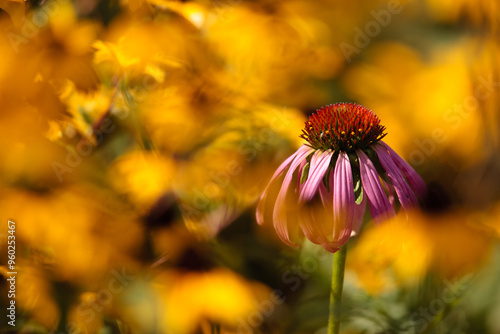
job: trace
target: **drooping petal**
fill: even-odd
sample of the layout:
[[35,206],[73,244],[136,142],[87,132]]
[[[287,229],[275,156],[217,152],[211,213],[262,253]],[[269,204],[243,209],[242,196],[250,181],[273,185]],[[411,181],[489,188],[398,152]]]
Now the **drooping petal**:
[[402,206],[405,210],[409,210],[413,207],[418,206],[418,201],[414,193],[408,184],[406,180],[401,172],[395,163],[386,147],[381,145],[375,145],[374,149],[378,156],[380,162],[382,166],[386,172],[394,187],[396,193]]
[[289,169],[286,174],[279,192],[277,198],[274,208],[273,213],[273,220],[275,229],[278,235],[283,242],[291,246],[296,246],[290,239],[288,228],[287,213],[286,198],[294,173],[297,168],[303,161],[308,156],[312,149],[307,149],[309,150],[304,150],[297,154],[291,164]]
[[298,219],[300,227],[305,236],[312,242],[316,244],[321,244],[327,242],[328,231],[325,230],[324,226],[327,219],[332,217],[327,217],[328,212],[325,208],[320,201],[314,201],[314,203],[305,203],[299,207],[298,214]]
[[[327,251],[331,253],[334,253],[338,251],[341,247],[336,247],[332,244],[334,243],[325,243],[320,245]],[[348,240],[342,244],[343,246],[347,241]]]
[[[334,168],[332,168],[327,172],[330,173],[329,184],[329,191],[322,182],[320,185],[319,188],[320,199],[324,207],[332,207],[333,200],[334,178],[333,179],[334,172]],[[332,223],[333,225],[333,221],[332,219]],[[333,215],[332,218],[333,220]]]
[[318,150],[311,158],[310,164],[309,175],[302,188],[300,193],[299,202],[310,201],[314,196],[317,192],[320,184],[328,169],[332,155],[331,151],[326,151],[322,152]]
[[[320,245],[326,250],[333,253],[339,250],[349,240],[352,223],[348,222],[343,222],[344,219],[350,220],[346,214],[342,215],[338,209],[334,209],[334,190],[337,186],[342,189],[343,185],[336,185],[335,174],[335,167],[329,171],[331,175],[328,188],[321,182],[318,187],[319,197],[309,202],[302,203],[300,206],[299,222],[302,230],[308,239],[314,243]],[[346,198],[351,200],[353,205],[355,205],[354,198],[354,192],[351,196],[346,196]],[[337,181],[345,174],[341,170],[338,174]],[[352,176],[351,176],[350,186],[352,189]],[[337,172],[342,165],[338,164]],[[334,215],[337,215],[337,221],[335,221]],[[347,172],[350,173],[350,165]],[[344,179],[349,180],[349,178]]]
[[398,168],[402,171],[408,182],[411,188],[415,193],[421,200],[425,198],[427,191],[425,183],[423,180],[408,163],[401,158],[392,148],[382,141],[378,142],[384,146],[387,150],[390,156]]
[[365,153],[360,150],[356,150],[359,160],[361,178],[364,194],[366,194],[368,202],[370,206],[370,211],[373,219],[377,223],[387,220],[395,216],[395,212],[388,199],[383,189],[376,169]]
[[[332,239],[333,219],[332,198],[332,193],[328,191],[325,185],[321,181],[318,191],[320,195],[319,198],[316,198],[309,202],[306,202],[299,204],[299,222],[301,229],[306,237],[312,242],[320,245],[328,242],[328,238]],[[333,180],[331,177],[330,182],[330,188],[332,190]],[[330,172],[333,174],[333,167]]]
[[330,246],[341,247],[350,237],[353,229],[353,225],[355,217],[355,199],[353,181],[350,162],[347,153],[341,151],[336,163],[333,177],[334,181],[333,198],[333,214],[334,218],[333,235],[333,240]]
[[313,149],[303,144],[299,149],[284,161],[277,169],[260,197],[256,212],[256,219],[259,225],[261,225],[264,223],[265,201],[272,183],[276,181],[284,172],[288,168],[292,162],[298,155],[302,156],[304,154],[307,156]]
[[307,161],[308,160],[304,159],[299,166],[298,170],[297,179],[297,188],[296,186],[297,193],[300,193],[302,188],[303,188],[303,184],[301,181],[301,180],[303,176],[301,175],[305,172],[304,169],[307,163]]
[[[355,201],[352,176],[349,160],[346,153],[341,153],[334,168],[329,171],[331,175],[329,179],[329,188],[328,190],[322,182],[319,185],[319,193],[323,210],[318,210],[311,204],[307,207],[308,211],[308,216],[302,214],[300,220],[301,228],[307,238],[314,243],[319,244],[326,250],[333,253],[339,250],[350,238],[355,216]],[[314,205],[318,203],[313,201]]]
[[394,190],[394,186],[388,183],[383,180],[381,180],[382,187],[387,191],[387,195],[390,203],[393,208],[395,209],[395,199]]
[[[303,203],[300,207],[299,221],[301,229],[306,237],[312,242],[320,245],[329,252],[333,253],[337,251],[347,242],[349,238],[335,238],[333,210],[333,194],[321,183],[319,190],[321,200],[315,199],[311,202]],[[332,170],[332,178],[330,178],[330,189],[333,189],[333,168]]]

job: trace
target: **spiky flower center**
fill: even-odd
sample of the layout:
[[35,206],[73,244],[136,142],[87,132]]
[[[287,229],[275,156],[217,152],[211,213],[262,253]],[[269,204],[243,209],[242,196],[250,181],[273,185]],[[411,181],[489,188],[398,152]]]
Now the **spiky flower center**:
[[363,149],[373,144],[381,139],[386,135],[384,126],[380,125],[380,119],[370,110],[360,105],[353,103],[338,103],[322,107],[312,114],[305,123],[305,127],[302,131],[303,133],[300,137],[306,140],[312,148],[326,150],[331,149],[335,151],[339,150],[348,152],[358,149]]

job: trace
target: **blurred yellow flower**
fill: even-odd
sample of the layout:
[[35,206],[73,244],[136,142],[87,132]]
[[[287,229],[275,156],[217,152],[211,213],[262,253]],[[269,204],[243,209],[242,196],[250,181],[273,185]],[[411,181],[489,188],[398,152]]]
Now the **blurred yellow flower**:
[[460,0],[456,1],[450,0],[426,0],[428,11],[435,19],[442,21],[454,23],[465,17],[477,26],[481,26],[487,23],[498,32],[500,7],[498,1],[494,0]]
[[98,24],[89,20],[78,20],[72,3],[52,0],[39,7],[32,13],[35,26],[35,30],[29,35],[24,34],[26,28],[15,32],[20,39],[14,47],[19,51],[24,67],[21,71],[29,71],[32,81],[37,75],[51,84],[64,84],[68,80],[72,81],[78,89],[94,89],[98,80],[92,65],[91,46],[100,28]]
[[148,0],[148,3],[159,7],[163,9],[167,9],[175,12],[183,16],[198,28],[202,28],[204,26],[208,12],[206,7],[199,3],[191,2],[187,2],[167,0]]
[[[343,78],[343,83],[350,95],[377,112],[390,131],[385,141],[397,151],[403,152],[403,157],[413,165],[420,166],[430,158],[445,161],[453,157],[459,157],[464,165],[474,164],[482,155],[482,120],[480,106],[481,96],[477,96],[478,86],[473,86],[467,64],[469,42],[461,41],[453,45],[439,48],[426,61],[413,49],[405,45],[393,43],[384,43],[374,46],[368,53],[368,61],[351,67]],[[468,140],[463,140],[463,133],[467,133]]]
[[[19,190],[8,191],[0,201],[0,211],[5,222],[10,217],[15,217],[16,225],[16,239],[22,240],[25,245],[21,248],[28,247],[33,250],[33,254],[40,253],[44,256],[32,260],[46,266],[52,275],[60,280],[92,281],[98,277],[97,273],[104,271],[115,261],[130,261],[130,254],[141,241],[141,229],[131,214],[128,218],[121,212],[125,211],[116,205],[111,198],[105,198],[104,195],[85,189],[72,188],[74,189],[60,189],[45,193],[37,193]],[[106,225],[102,226],[104,220]]]
[[60,96],[61,102],[65,104],[69,117],[61,117],[62,121],[59,126],[59,131],[61,132],[71,127],[80,133],[83,137],[96,145],[95,131],[103,117],[109,112],[111,105],[111,100],[113,96],[113,91],[101,85],[97,90],[87,92],[77,90],[75,86],[71,81],[67,81],[61,89]]
[[286,153],[299,145],[300,139],[297,135],[302,127],[305,118],[299,110],[264,104],[259,104],[248,110],[226,110],[223,125],[214,126],[213,135],[205,146],[193,153],[189,160],[185,161],[180,169],[178,186],[176,192],[181,202],[181,211],[188,226],[206,236],[212,236],[229,223],[242,211],[254,203],[264,188],[275,168]]
[[234,273],[225,269],[215,269],[205,272],[173,272],[165,273],[156,278],[157,287],[165,297],[165,314],[163,315],[166,331],[179,334],[188,333],[193,333],[203,321],[208,321],[221,324],[224,326],[235,327],[241,319],[246,319],[253,312],[258,311],[259,299],[270,292],[267,288],[260,284],[249,282]]
[[[79,296],[78,303],[70,308],[68,313],[69,329],[81,333],[98,333],[104,325],[104,306],[108,306],[108,300],[103,298],[109,298],[108,296],[104,297],[100,296],[96,293],[92,292],[84,292]],[[106,305],[102,305],[102,300],[106,300]]]
[[8,13],[12,20],[17,26],[21,25],[21,20],[25,14],[26,7],[25,2],[25,0],[0,0],[0,9],[3,10]]
[[163,150],[174,153],[183,153],[188,152],[199,145],[203,145],[213,130],[213,126],[210,121],[212,114],[208,109],[209,105],[199,109],[194,100],[192,94],[194,93],[191,88],[184,85],[179,87],[172,87],[151,91],[145,97],[140,106],[140,112],[146,128],[150,136],[156,147]]
[[428,238],[425,228],[411,219],[406,220],[406,214],[400,212],[396,218],[381,225],[362,232],[359,240],[349,254],[347,267],[354,270],[365,289],[371,293],[377,293],[385,290],[390,287],[394,280],[390,273],[389,268],[393,269],[397,283],[404,285],[414,283],[426,274],[432,255],[432,243]]
[[380,293],[392,287],[394,283],[408,286],[416,283],[432,270],[449,279],[456,279],[477,269],[483,265],[488,258],[491,250],[491,239],[477,224],[473,224],[474,213],[458,213],[453,212],[438,214],[425,214],[414,212],[407,216],[400,213],[393,221],[364,231],[348,257],[348,265],[358,276],[360,282],[369,293]]
[[3,105],[2,113],[0,113],[0,132],[3,134],[0,137],[0,149],[2,152],[2,163],[0,166],[0,174],[5,182],[11,183],[22,182],[38,187],[43,187],[52,184],[59,184],[51,166],[52,162],[58,160],[64,160],[64,153],[62,149],[55,144],[46,139],[44,135],[47,131],[44,124],[37,118],[38,114],[35,108],[21,102],[16,105],[11,105],[9,101]]
[[[61,313],[53,297],[53,293],[50,281],[45,276],[42,271],[34,267],[30,266],[29,262],[18,259],[15,265],[19,268],[16,277],[15,301],[18,315],[22,312],[29,315],[29,320],[34,323],[42,326],[47,330],[52,332],[57,328],[60,318]],[[4,278],[9,278],[8,271],[6,267],[0,267],[0,273]],[[19,329],[20,325],[17,321],[16,328],[22,333],[24,329]],[[26,330],[29,331],[29,322]]]
[[175,163],[171,160],[157,153],[151,152],[133,151],[118,158],[109,169],[108,173],[110,181],[118,192],[127,195],[131,202],[142,212],[147,212],[151,207],[161,196],[170,192],[173,188],[173,182],[175,181],[176,169]]
[[[293,105],[317,105],[324,101],[325,97],[319,88],[314,90],[300,84],[305,76],[331,77],[340,69],[343,59],[341,54],[330,49],[324,41],[328,41],[329,32],[322,22],[313,17],[305,15],[296,15],[296,8],[288,8],[287,4],[275,3],[271,5],[272,11],[266,10],[265,6],[259,9],[259,5],[242,2],[235,6],[222,6],[211,16],[207,20],[207,38],[215,53],[225,61],[225,71],[220,79],[224,82],[231,82],[230,89],[243,95],[252,100],[273,97],[284,98]],[[306,1],[301,4],[307,6]]]
[[167,24],[161,20],[150,22],[145,22],[128,17],[124,17],[114,21],[107,33],[105,39],[94,42],[93,46],[96,50],[94,56],[95,63],[112,74],[131,77],[143,74],[151,75],[161,83],[168,69],[175,69],[186,65],[188,47],[193,44],[182,38],[183,30],[190,29],[180,24]]

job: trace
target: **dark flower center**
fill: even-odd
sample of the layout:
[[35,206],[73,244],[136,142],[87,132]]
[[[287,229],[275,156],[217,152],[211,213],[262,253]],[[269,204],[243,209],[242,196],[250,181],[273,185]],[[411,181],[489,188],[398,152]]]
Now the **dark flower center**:
[[305,123],[305,127],[302,131],[303,133],[300,137],[306,140],[312,148],[326,150],[331,149],[339,152],[339,150],[348,152],[358,149],[363,149],[375,143],[380,140],[386,135],[384,126],[380,125],[380,119],[370,110],[360,105],[352,103],[338,103],[322,107],[312,114]]

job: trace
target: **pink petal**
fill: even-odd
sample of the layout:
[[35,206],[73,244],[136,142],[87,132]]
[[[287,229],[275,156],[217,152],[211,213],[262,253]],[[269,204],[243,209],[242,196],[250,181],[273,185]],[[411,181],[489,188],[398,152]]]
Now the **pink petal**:
[[299,202],[310,201],[314,196],[317,192],[319,185],[320,185],[325,174],[328,169],[332,155],[332,153],[330,150],[322,152],[318,150],[314,154],[311,158],[310,164],[309,175],[307,179],[304,184],[300,193]]
[[312,242],[321,246],[331,253],[335,252],[348,241],[349,236],[342,238],[338,232],[336,236],[333,228],[334,224],[332,202],[331,202],[325,207],[321,201],[315,200],[308,202],[300,206],[299,213],[299,222],[301,229],[306,237]]
[[256,218],[259,225],[263,225],[264,221],[265,203],[265,199],[268,194],[271,184],[277,180],[284,172],[298,155],[309,154],[313,149],[307,146],[303,145],[294,153],[283,162],[278,168],[274,174],[260,197],[256,212]]
[[[314,243],[319,244],[326,250],[333,253],[339,250],[349,239],[351,235],[354,222],[357,218],[361,222],[364,209],[360,206],[360,210],[356,211],[356,208],[351,168],[348,156],[345,152],[340,152],[336,165],[331,171],[331,176],[329,180],[329,192],[322,182],[318,185],[322,208],[318,208],[318,201],[313,201],[303,205],[300,211],[300,226],[306,237]],[[361,212],[361,218],[358,217]]]
[[386,172],[393,185],[400,202],[402,206],[405,210],[409,210],[413,207],[418,206],[418,201],[415,195],[401,172],[395,163],[391,156],[389,152],[384,146],[380,145],[375,145],[374,148],[378,156],[380,162],[382,166]]
[[294,172],[297,168],[309,154],[313,150],[309,148],[304,150],[297,154],[285,176],[280,190],[278,194],[277,198],[273,212],[273,216],[274,226],[277,233],[281,240],[285,243],[291,246],[298,246],[291,242],[288,230],[287,213],[286,200],[286,196],[293,177]]
[[296,188],[298,193],[300,193],[300,192],[303,187],[303,183],[301,182],[302,176],[303,171],[304,173],[304,168],[307,163],[307,161],[305,158],[301,163],[298,169],[297,180],[297,186]]
[[398,168],[402,171],[408,182],[411,188],[415,193],[421,200],[425,198],[427,191],[425,183],[423,180],[408,163],[407,163],[391,148],[387,144],[382,141],[378,142],[385,147],[388,151],[390,156]]
[[333,229],[334,237],[334,243],[339,246],[343,245],[347,241],[351,234],[355,217],[355,201],[353,181],[350,162],[347,153],[341,151],[337,160],[334,173],[333,206],[334,225]]
[[312,242],[316,244],[321,244],[327,242],[327,238],[328,232],[323,228],[324,224],[326,210],[321,204],[317,203],[311,204],[307,203],[302,205],[298,211],[299,215],[299,224],[301,229],[306,237]]
[[[322,202],[324,207],[332,207],[333,199],[334,177],[333,179],[334,172],[334,168],[331,168],[329,172],[330,174],[329,183],[329,187],[330,191],[328,191],[328,190],[323,183],[320,184],[319,189],[320,198]],[[332,218],[333,219],[333,215]]]
[[388,199],[381,185],[379,177],[373,164],[363,151],[356,150],[359,160],[361,178],[364,194],[366,194],[370,209],[371,214],[375,222],[378,223],[391,218],[395,216],[395,212]]
[[[333,239],[333,205],[333,196],[332,192],[329,192],[322,181],[319,186],[319,187],[320,201],[316,198],[309,202],[301,203],[299,211],[299,222],[301,229],[306,237],[313,243],[321,245],[330,252],[334,252],[338,250],[338,245],[331,246]],[[330,182],[330,189],[333,189],[333,169],[332,167]]]
[[320,245],[327,251],[331,253],[334,253],[338,251],[341,247],[335,247],[333,244],[329,243],[325,243]]
[[395,209],[395,201],[394,190],[394,186],[388,183],[383,180],[381,180],[382,187],[387,191],[387,195],[390,203],[393,208]]

